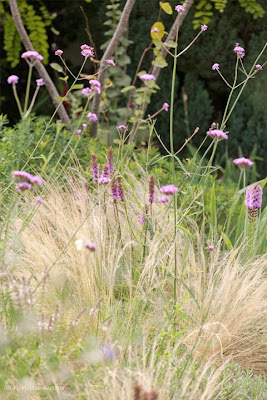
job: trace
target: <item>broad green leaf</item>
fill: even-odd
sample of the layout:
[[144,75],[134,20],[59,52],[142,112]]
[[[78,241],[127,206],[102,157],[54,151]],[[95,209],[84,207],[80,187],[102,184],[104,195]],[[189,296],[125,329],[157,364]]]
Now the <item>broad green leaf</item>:
[[63,72],[63,70],[62,66],[57,63],[52,63],[50,64],[51,68],[52,68],[57,71],[59,72]]
[[155,60],[152,61],[152,65],[157,66],[155,67],[163,68],[167,66],[168,65],[166,61],[163,57],[156,57]]
[[160,2],[160,6],[164,12],[170,15],[174,14],[173,13],[173,11],[172,7],[169,2]]
[[127,86],[122,89],[121,88],[121,93],[125,93],[131,90],[134,90],[135,88],[135,86],[131,85],[129,86]]
[[177,43],[175,41],[171,40],[168,40],[164,42],[164,44],[166,47],[175,48],[177,47]]
[[151,36],[152,39],[156,40],[161,39],[164,35],[165,28],[162,22],[157,22],[152,25],[151,30],[155,28],[157,28],[159,31],[156,33],[154,33],[150,32]]

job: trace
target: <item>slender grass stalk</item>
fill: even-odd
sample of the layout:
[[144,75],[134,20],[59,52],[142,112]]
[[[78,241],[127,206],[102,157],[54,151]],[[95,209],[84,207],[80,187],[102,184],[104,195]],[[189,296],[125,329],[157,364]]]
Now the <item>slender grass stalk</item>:
[[23,114],[23,113],[20,101],[17,93],[16,84],[14,83],[12,83],[12,88],[14,96],[15,99],[18,107],[18,109],[21,115]]
[[29,65],[29,69],[27,82],[25,98],[24,109],[24,113],[26,113],[28,107],[29,95],[31,82],[33,66],[30,63]]

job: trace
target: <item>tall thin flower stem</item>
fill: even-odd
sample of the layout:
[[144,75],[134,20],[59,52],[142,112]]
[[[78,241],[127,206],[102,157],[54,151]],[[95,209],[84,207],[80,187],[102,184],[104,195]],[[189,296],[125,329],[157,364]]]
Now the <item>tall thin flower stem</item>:
[[220,129],[222,129],[223,131],[226,121],[227,112],[230,104],[230,103],[235,87],[237,79],[238,73],[238,66],[239,58],[237,57],[235,69],[235,73],[233,85],[228,98],[224,113],[223,118],[222,120]]
[[26,113],[28,106],[29,96],[30,88],[32,73],[33,65],[29,64],[29,70],[27,82],[25,98],[24,109],[24,113]]
[[26,119],[29,115],[31,112],[35,102],[38,92],[40,88],[40,86],[37,86],[35,90],[34,95],[33,95],[31,103],[26,113],[24,114],[23,119]]
[[[172,78],[171,94],[170,115],[170,144],[172,163],[172,179],[173,185],[175,178],[175,159],[174,154],[175,156],[174,147],[173,123],[174,115],[174,104],[175,82],[176,78],[177,58],[178,36],[178,28],[177,26],[176,37],[176,41],[177,45],[175,49]],[[174,284],[173,293],[174,305],[177,301],[177,254],[176,245],[177,225],[176,227],[177,219],[177,194],[174,194],[173,198],[174,210]]]
[[21,115],[23,114],[22,108],[21,105],[17,92],[16,88],[16,84],[14,83],[12,83],[12,88],[14,96],[15,99],[18,107],[18,109]]

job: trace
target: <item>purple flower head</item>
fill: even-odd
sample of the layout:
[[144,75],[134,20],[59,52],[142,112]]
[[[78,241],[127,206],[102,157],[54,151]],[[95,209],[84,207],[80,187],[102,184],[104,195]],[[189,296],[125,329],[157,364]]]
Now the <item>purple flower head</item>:
[[201,31],[206,31],[208,28],[208,26],[204,24],[205,25],[201,25]]
[[150,175],[149,183],[149,187],[148,200],[151,204],[155,202],[155,180],[153,174],[151,177]]
[[101,84],[98,80],[94,79],[90,79],[92,80],[89,80],[89,84],[91,85],[93,91],[97,92],[99,95],[101,92]]
[[87,119],[88,118],[93,121],[96,122],[98,119],[96,114],[94,113],[89,112],[87,115]]
[[122,179],[119,175],[119,177],[117,177],[116,188],[116,196],[118,200],[123,201],[124,199],[122,183]]
[[82,94],[86,96],[91,92],[93,91],[88,87],[82,89]]
[[151,33],[158,33],[159,31],[160,30],[156,27],[155,26],[152,30],[151,28]]
[[80,137],[82,133],[82,130],[78,129],[77,131],[76,129],[76,134]]
[[22,52],[21,58],[34,58],[41,61],[43,60],[43,56],[42,56],[36,51],[27,51],[23,53]]
[[112,175],[113,171],[114,171],[113,160],[113,150],[111,146],[108,150],[108,170],[110,175]]
[[85,242],[84,245],[84,247],[88,249],[93,252],[97,251],[96,250],[96,245],[94,243],[90,242]]
[[60,56],[63,54],[63,51],[59,49],[55,51],[55,55]]
[[167,113],[169,109],[169,104],[165,102],[165,104],[164,102],[162,107]]
[[44,201],[41,197],[37,197],[36,199],[36,203],[39,205],[44,203]]
[[206,247],[206,250],[210,251],[210,252],[214,250],[214,246],[212,245],[210,245]]
[[13,84],[17,84],[19,80],[19,77],[16,75],[10,75],[7,80],[8,84],[15,83]]
[[175,8],[175,10],[179,13],[180,12],[184,12],[185,11],[185,7],[181,5],[177,5]]
[[43,79],[41,78],[40,78],[36,80],[36,83],[38,87],[46,85],[45,84],[45,83]]
[[258,64],[255,66],[256,70],[262,70],[263,69],[262,65]]
[[117,126],[117,129],[122,132],[126,131],[127,129],[128,128],[124,125],[121,125]]
[[136,107],[134,103],[130,103],[129,106],[130,109],[135,109],[135,107]]
[[111,193],[112,199],[111,197],[111,202],[114,203],[116,202],[117,196],[117,187],[116,180],[113,179],[111,183],[111,188],[110,186]]
[[175,185],[171,184],[169,185],[163,186],[160,188],[160,192],[165,194],[166,195],[173,195],[178,192],[178,188]]
[[32,175],[30,180],[32,184],[42,185],[43,182],[41,177],[38,175],[34,175],[33,177]]
[[145,216],[141,216],[140,219],[142,224],[144,224],[146,220]]
[[109,173],[109,168],[107,164],[106,163],[103,167],[101,177],[99,179],[99,183],[102,184],[108,184],[110,182]]
[[112,60],[106,60],[106,64],[110,66],[115,67],[115,62]]
[[82,126],[84,131],[85,130],[87,129],[87,124],[83,123]]
[[141,79],[139,80],[146,81],[153,81],[151,80],[155,81],[156,79],[154,75],[152,74],[144,74],[139,77]]
[[239,46],[239,43],[236,43],[235,48],[233,50],[237,55],[239,58],[243,58],[245,55],[245,51],[243,47]]
[[32,177],[33,176],[29,173],[25,171],[14,171],[13,174],[12,174],[14,178],[18,178],[20,180],[26,180],[31,181]]
[[113,361],[116,357],[116,353],[114,349],[109,342],[107,342],[101,346],[101,351],[102,349],[104,359],[108,361]]
[[261,186],[257,184],[255,184],[247,189],[245,199],[245,205],[251,210],[259,209],[261,207],[262,201],[263,190]]
[[212,66],[212,70],[217,70],[218,72],[219,68],[219,63],[214,63]]
[[92,164],[91,168],[92,168],[93,181],[98,181],[99,177],[99,167],[98,167],[96,155],[94,154],[95,153],[91,154],[91,160]]
[[164,195],[160,196],[158,200],[160,200],[158,201],[164,204],[167,204],[170,200],[170,199],[167,195],[163,194]]
[[15,188],[17,191],[22,192],[26,190],[31,190],[32,188],[32,184],[31,184],[27,182],[21,182],[17,184]]
[[244,157],[242,157],[240,158],[234,159],[233,162],[235,165],[242,167],[251,167],[254,163],[250,160]]
[[225,134],[222,130],[214,129],[212,130],[210,130],[206,132],[207,135],[211,137],[218,137],[218,138],[227,140],[228,138],[227,134]]
[[217,125],[214,121],[211,125],[211,129],[215,129]]
[[81,50],[82,50],[81,52],[82,56],[86,57],[86,58],[90,56],[90,57],[94,57],[94,53],[93,48],[92,48],[89,46],[85,44],[81,46]]

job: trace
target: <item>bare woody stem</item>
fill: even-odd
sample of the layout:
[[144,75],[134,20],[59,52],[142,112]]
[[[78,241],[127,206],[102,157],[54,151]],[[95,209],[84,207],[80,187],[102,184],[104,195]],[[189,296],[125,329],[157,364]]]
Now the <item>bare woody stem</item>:
[[[100,70],[98,78],[103,88],[106,71],[105,70],[106,64],[106,60],[111,58],[113,53],[126,29],[127,28],[129,19],[131,12],[136,0],[127,0],[122,13],[120,20],[113,36],[101,60],[100,65]],[[92,108],[92,112],[99,116],[99,111],[101,96],[101,94],[95,93],[93,100]],[[98,123],[93,121],[91,124],[91,137],[97,137],[97,131]]]
[[[35,67],[38,71],[39,75],[45,82],[45,84],[55,108],[59,107],[58,112],[60,119],[65,123],[70,124],[70,120],[68,115],[62,102],[55,99],[59,97],[59,94],[52,80],[46,70],[43,64],[38,60],[36,60]],[[16,27],[21,39],[24,46],[27,51],[33,51],[34,49],[22,21],[16,0],[9,0],[10,7],[11,11]]]
[[[195,0],[186,0],[184,4],[182,5],[185,7],[185,11],[181,13],[179,13],[175,21],[172,26],[168,36],[167,37],[166,41],[170,40],[174,40],[176,36],[176,32],[180,33],[179,32],[180,28],[182,25],[186,16],[194,1]],[[137,127],[137,123],[135,123],[133,127],[131,135],[129,139],[129,141],[136,141],[137,137],[136,132]],[[154,66],[153,66],[152,70],[150,73],[154,75],[157,81],[157,79],[161,70],[161,68]],[[166,58],[168,53],[164,46],[161,50],[161,54],[164,59]],[[142,114],[139,119],[143,119],[148,105],[148,103],[144,103],[146,104],[143,107]],[[151,97],[151,93],[148,93],[148,97]]]

